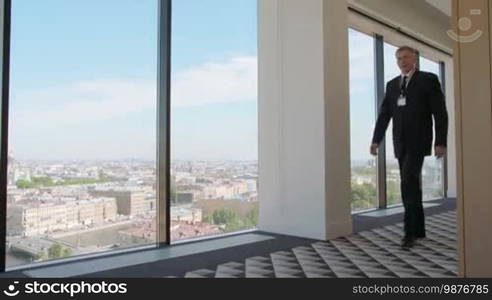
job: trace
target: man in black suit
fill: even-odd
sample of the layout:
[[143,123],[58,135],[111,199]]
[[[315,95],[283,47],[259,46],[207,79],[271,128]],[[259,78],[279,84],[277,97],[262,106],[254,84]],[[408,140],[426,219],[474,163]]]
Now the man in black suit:
[[436,139],[434,144],[436,157],[441,158],[445,155],[447,147],[448,123],[448,116],[444,97],[438,77],[434,74],[420,71],[416,68],[418,55],[415,49],[406,46],[398,49],[396,56],[402,75],[395,78],[387,84],[386,93],[375,128],[373,139],[370,151],[372,155],[377,155],[379,146],[385,135],[389,122],[393,119],[393,135],[394,153],[399,162],[401,181],[401,190],[405,212],[404,217],[404,236],[402,246],[406,248],[412,247],[418,238],[425,238],[425,221],[422,200],[421,173],[425,156],[432,155],[433,129],[433,116],[434,118]]

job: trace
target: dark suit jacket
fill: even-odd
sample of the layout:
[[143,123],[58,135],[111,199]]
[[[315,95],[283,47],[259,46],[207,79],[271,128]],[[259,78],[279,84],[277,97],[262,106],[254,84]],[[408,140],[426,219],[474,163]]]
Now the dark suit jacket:
[[446,108],[445,100],[439,80],[435,74],[419,71],[417,70],[412,77],[407,89],[406,106],[400,107],[396,104],[401,93],[401,76],[396,77],[387,84],[386,94],[382,104],[374,132],[373,143],[380,144],[384,137],[390,120],[393,119],[393,136],[394,150],[396,158],[401,158],[405,152],[425,156],[432,156],[433,127],[433,116],[435,123],[435,131],[436,135],[435,146],[443,146],[447,147],[448,123],[448,114]]

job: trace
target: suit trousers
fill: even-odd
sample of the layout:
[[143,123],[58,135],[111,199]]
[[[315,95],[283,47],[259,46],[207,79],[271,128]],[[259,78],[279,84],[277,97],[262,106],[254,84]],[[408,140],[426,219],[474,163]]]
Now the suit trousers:
[[401,184],[401,191],[404,208],[404,228],[405,238],[422,238],[426,236],[425,227],[425,219],[423,206],[422,185],[421,177],[423,164],[425,159],[424,155],[413,154],[406,152],[397,160],[399,161]]

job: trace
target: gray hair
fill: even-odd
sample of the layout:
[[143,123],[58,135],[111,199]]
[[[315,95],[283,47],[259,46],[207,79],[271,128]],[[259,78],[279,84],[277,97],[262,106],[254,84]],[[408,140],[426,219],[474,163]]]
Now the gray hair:
[[397,49],[399,50],[396,51],[396,55],[397,55],[404,51],[408,51],[415,55],[416,56],[418,55],[418,51],[415,49],[409,46],[403,46]]

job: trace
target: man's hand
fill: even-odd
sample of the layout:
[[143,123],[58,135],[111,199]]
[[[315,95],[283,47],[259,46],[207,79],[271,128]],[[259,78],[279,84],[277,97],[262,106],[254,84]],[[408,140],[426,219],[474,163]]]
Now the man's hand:
[[378,155],[378,151],[379,145],[377,144],[372,144],[370,148],[370,151],[371,155],[376,156]]
[[436,146],[435,149],[435,156],[439,159],[444,157],[446,153],[446,147],[442,146]]

